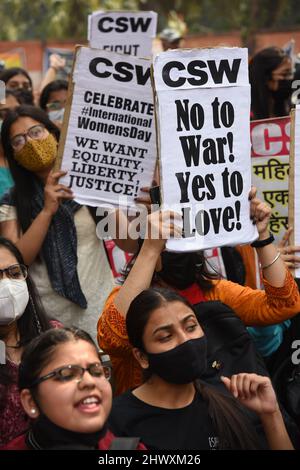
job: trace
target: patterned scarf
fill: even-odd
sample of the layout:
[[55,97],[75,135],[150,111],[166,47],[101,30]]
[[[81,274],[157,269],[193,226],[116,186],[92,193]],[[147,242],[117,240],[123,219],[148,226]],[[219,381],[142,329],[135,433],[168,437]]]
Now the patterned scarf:
[[[83,310],[87,308],[87,301],[81,289],[80,283],[77,270],[77,237],[76,228],[74,222],[74,215],[82,206],[72,200],[68,200],[61,203],[56,213],[53,217],[42,247],[41,253],[45,262],[52,287],[58,294],[80,306]],[[44,186],[39,182],[35,180],[35,195],[32,202],[32,217],[34,220],[44,207]]]

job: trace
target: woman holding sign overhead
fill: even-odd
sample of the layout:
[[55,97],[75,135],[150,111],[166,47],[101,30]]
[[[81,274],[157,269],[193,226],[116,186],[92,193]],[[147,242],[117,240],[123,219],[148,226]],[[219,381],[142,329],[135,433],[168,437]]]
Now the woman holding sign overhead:
[[15,184],[13,190],[2,202],[0,209],[1,234],[14,241],[21,252],[39,291],[44,307],[49,315],[59,319],[66,325],[76,325],[95,335],[96,323],[106,298],[113,286],[113,280],[103,243],[97,238],[95,222],[88,208],[73,201],[72,191],[66,186],[59,184],[59,178],[65,174],[63,171],[52,172],[57,153],[59,131],[42,110],[28,106],[21,106],[9,114],[3,123],[1,136],[5,152]]
[[129,306],[133,299],[141,292],[151,286],[167,287],[175,290],[188,300],[193,305],[202,301],[217,300],[226,304],[233,309],[246,325],[266,325],[278,323],[297,314],[300,310],[300,296],[298,288],[292,276],[286,267],[273,243],[268,230],[268,223],[271,211],[268,206],[255,197],[255,189],[250,192],[251,204],[251,211],[250,216],[256,224],[259,235],[259,239],[255,242],[256,248],[263,272],[265,290],[254,290],[229,281],[213,279],[205,270],[204,258],[201,252],[175,254],[164,251],[166,237],[175,236],[180,236],[181,230],[174,223],[170,223],[170,214],[165,212],[156,212],[149,216],[149,228],[148,233],[159,233],[160,239],[145,238],[134,264],[121,288],[115,288],[108,299],[103,313],[98,322],[98,341],[101,347],[110,355],[116,378],[116,393],[120,393],[131,387],[140,385],[142,380],[142,374],[140,366],[133,357],[126,330],[126,317]]

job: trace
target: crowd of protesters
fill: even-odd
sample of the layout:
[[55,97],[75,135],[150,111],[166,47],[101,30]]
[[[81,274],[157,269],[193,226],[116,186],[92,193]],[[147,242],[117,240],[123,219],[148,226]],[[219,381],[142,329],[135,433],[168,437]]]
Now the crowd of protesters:
[[[30,74],[22,68],[3,69],[0,76],[6,85],[6,103],[0,105],[0,339],[5,345],[6,362],[0,365],[0,448],[10,450],[41,449],[108,449],[120,438],[133,436],[130,449],[170,450],[235,449],[300,449],[300,416],[289,414],[272,378],[290,353],[290,345],[299,327],[300,295],[297,283],[290,270],[300,263],[300,249],[289,243],[290,229],[280,245],[276,246],[268,228],[271,212],[269,206],[257,197],[255,187],[250,192],[250,217],[256,225],[259,236],[255,248],[248,246],[234,248],[245,271],[244,279],[236,278],[235,264],[231,265],[226,280],[208,270],[205,252],[170,253],[165,250],[166,233],[180,237],[181,227],[175,222],[170,224],[170,214],[160,210],[147,216],[148,233],[159,233],[159,238],[114,240],[123,250],[134,254],[123,273],[121,285],[115,285],[104,244],[96,235],[97,219],[95,209],[76,203],[71,189],[59,182],[65,171],[54,171],[58,145],[68,94],[68,82],[57,78],[57,71],[64,66],[64,60],[54,54],[39,90],[34,90]],[[270,47],[255,54],[248,65],[251,88],[251,120],[287,116],[291,108],[292,82],[294,74],[292,59],[282,48]],[[215,337],[203,319],[206,306],[215,313],[227,311],[235,320],[254,351],[251,357],[241,356],[239,369],[230,342],[225,346],[227,375],[223,374],[222,367],[211,375],[209,356]],[[163,50],[181,47],[183,37],[168,28],[161,35]],[[260,261],[263,288],[258,290],[252,281],[256,258]],[[150,206],[149,190],[145,190],[145,197],[140,202]],[[117,212],[118,224],[124,223],[124,215]],[[278,356],[283,344],[288,344],[284,355]],[[155,174],[155,185],[159,184],[159,175]]]

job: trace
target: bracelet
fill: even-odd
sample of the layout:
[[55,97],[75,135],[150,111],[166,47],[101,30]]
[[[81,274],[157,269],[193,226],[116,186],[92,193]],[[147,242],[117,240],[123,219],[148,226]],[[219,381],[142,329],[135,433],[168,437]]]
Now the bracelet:
[[278,260],[281,255],[281,254],[282,253],[278,252],[274,259],[268,264],[264,266],[261,266],[262,271],[263,270],[270,267],[271,266]]
[[251,244],[252,247],[257,248],[261,248],[268,245],[273,243],[274,239],[274,237],[272,233],[270,231],[270,235],[269,238],[262,240],[257,240],[252,243]]

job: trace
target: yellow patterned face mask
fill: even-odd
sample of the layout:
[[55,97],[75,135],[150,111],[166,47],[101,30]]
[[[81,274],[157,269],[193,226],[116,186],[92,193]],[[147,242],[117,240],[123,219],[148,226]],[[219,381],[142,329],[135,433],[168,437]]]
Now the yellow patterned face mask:
[[57,142],[55,138],[51,133],[45,139],[39,140],[27,140],[23,148],[17,152],[15,152],[14,157],[17,162],[23,167],[28,170],[33,172],[37,172],[47,168],[51,166],[54,162],[56,158],[57,154]]

